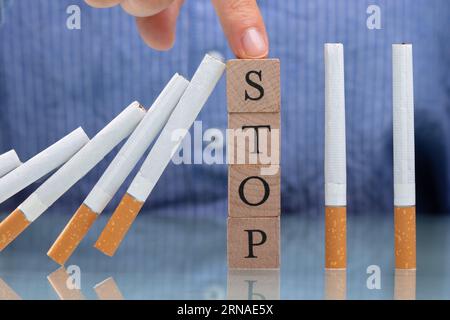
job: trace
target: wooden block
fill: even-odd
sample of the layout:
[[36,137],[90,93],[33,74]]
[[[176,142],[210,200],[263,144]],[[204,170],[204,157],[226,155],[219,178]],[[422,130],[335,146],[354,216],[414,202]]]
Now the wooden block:
[[279,269],[267,270],[255,270],[247,269],[243,270],[237,269],[231,269],[228,271],[227,300],[280,300],[280,278]]
[[228,213],[230,217],[243,217],[247,218],[254,217],[276,217],[280,216],[281,207],[280,204],[280,169],[279,165],[270,167],[277,173],[272,175],[261,175],[261,171],[265,167],[258,165],[229,165],[228,176]]
[[228,112],[279,112],[280,108],[280,63],[278,59],[235,59],[227,61],[227,86]]
[[228,218],[227,242],[228,258],[228,268],[253,269],[261,268],[266,269],[272,269],[279,268],[280,264],[280,217],[272,218]]
[[230,164],[280,164],[280,156],[281,142],[280,138],[281,134],[280,129],[280,113],[229,113],[228,116],[228,160]]

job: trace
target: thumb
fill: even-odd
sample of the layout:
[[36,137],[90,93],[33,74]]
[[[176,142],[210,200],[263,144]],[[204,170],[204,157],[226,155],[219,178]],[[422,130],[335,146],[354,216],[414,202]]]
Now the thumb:
[[213,4],[221,22],[225,34],[228,40],[230,47],[238,58],[263,58],[267,56],[269,51],[269,44],[264,23],[259,9],[255,0],[212,0]]

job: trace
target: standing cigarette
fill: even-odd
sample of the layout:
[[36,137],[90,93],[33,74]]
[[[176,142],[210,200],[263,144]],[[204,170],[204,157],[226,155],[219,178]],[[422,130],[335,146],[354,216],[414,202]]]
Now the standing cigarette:
[[396,268],[401,269],[416,269],[416,244],[415,199],[415,169],[414,136],[414,101],[413,78],[413,57],[411,44],[395,44],[392,46],[393,54],[393,139],[394,171],[394,202],[395,248]]
[[87,233],[91,226],[107,205],[131,171],[160,131],[166,122],[186,88],[189,82],[181,76],[175,74],[156,100],[143,119],[105,171],[97,183],[47,253],[49,257],[59,264],[63,265],[67,260]]
[[130,134],[140,121],[145,114],[145,110],[136,102],[130,105],[123,111],[57,171],[48,179],[13,212],[5,220],[0,223],[0,252],[11,242],[49,207],[86,174],[99,162],[121,141]]
[[[223,73],[225,66],[221,61],[206,54],[191,81],[150,152],[131,184],[97,241],[95,247],[107,255],[112,256],[117,249],[138,213],[172,157],[177,150],[186,134],[202,108]],[[177,131],[183,131],[181,135],[174,139],[173,134]]]
[[14,170],[9,173],[0,179],[0,203],[3,202],[66,162],[87,143],[89,139],[81,127],[79,127],[55,143],[39,153]]
[[15,150],[11,150],[1,155],[0,156],[0,178],[21,165],[22,164],[17,155],[16,151]]
[[324,170],[325,176],[325,268],[340,269],[346,268],[346,146],[345,123],[345,102],[344,59],[343,44],[325,44],[324,52],[325,64],[325,162]]

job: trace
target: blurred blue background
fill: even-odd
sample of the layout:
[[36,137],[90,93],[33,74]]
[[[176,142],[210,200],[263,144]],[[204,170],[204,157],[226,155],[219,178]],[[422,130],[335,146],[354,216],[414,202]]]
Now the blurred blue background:
[[[264,0],[258,1],[267,25],[271,46],[270,56],[281,59],[282,103],[282,213],[321,214],[323,205],[323,149],[324,93],[323,44],[327,42],[341,42],[345,44],[349,213],[391,212],[393,198],[392,158],[391,43],[411,42],[414,46],[417,202],[420,213],[442,213],[450,211],[450,2],[446,0],[346,0]],[[209,0],[187,0],[179,17],[176,46],[169,52],[155,52],[142,42],[135,28],[134,19],[118,8],[104,10],[94,9],[77,0],[0,0],[0,154],[14,147],[23,162],[80,125],[91,137],[134,99],[148,107],[175,71],[190,78],[206,52],[217,51],[227,59],[233,58]],[[147,213],[154,209],[188,215],[213,215],[226,216],[227,190],[227,165],[189,165],[177,166],[170,164],[146,204]],[[70,208],[64,211],[71,215],[84,199],[116,153],[117,149],[59,200],[56,205]],[[203,121],[203,130],[210,128],[225,129],[227,124],[225,82],[223,78],[198,118]],[[371,3],[381,7],[382,30],[369,30],[366,26],[366,9]],[[81,30],[70,30],[66,28],[67,6],[77,4],[81,9]],[[2,212],[15,208],[41,181],[1,205]],[[128,179],[108,208],[113,209],[132,180]]]

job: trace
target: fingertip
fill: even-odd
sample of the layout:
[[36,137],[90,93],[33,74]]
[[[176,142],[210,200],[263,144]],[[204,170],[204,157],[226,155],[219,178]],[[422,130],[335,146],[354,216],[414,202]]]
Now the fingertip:
[[91,6],[97,8],[106,8],[114,6],[120,3],[122,1],[120,0],[85,0],[86,3]]
[[269,52],[269,42],[263,19],[261,13],[255,0],[231,0],[227,1],[217,0],[213,0],[213,3],[222,25],[225,34],[232,50],[238,58],[243,58],[254,59],[267,57]]
[[169,50],[173,47],[175,40],[175,31],[170,30],[167,26],[162,28],[161,27],[161,23],[158,21],[154,21],[156,17],[136,17],[136,23],[141,37],[144,42],[150,47],[156,50],[161,51],[165,51]]
[[253,59],[264,58],[268,56],[269,52],[269,47],[268,38],[264,31],[259,28],[255,27],[250,27],[243,31],[239,44],[235,53],[238,58],[246,58]]

